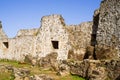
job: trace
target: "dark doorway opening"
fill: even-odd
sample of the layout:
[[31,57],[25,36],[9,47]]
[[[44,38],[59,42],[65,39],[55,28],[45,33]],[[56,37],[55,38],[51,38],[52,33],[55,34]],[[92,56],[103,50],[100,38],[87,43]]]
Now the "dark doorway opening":
[[52,45],[54,49],[59,49],[59,41],[52,41]]
[[4,45],[7,49],[9,46],[8,42],[3,42]]

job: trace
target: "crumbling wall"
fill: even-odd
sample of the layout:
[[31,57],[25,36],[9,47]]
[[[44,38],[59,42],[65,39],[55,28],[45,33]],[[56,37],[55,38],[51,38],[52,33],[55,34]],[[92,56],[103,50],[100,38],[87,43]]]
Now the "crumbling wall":
[[15,38],[8,38],[5,34],[2,29],[2,25],[0,22],[0,59],[7,59],[14,60],[23,61],[26,55],[31,55],[29,56],[35,57],[36,55],[36,37],[38,30],[39,29],[32,29],[20,30]]
[[8,48],[7,41],[8,43],[8,38],[4,31],[3,32],[1,20],[0,22],[0,58],[4,58],[7,57],[3,55],[7,54],[8,51],[7,46]]
[[91,38],[92,30],[93,22],[83,22],[85,23],[81,23],[80,25],[74,25],[68,26],[69,38],[69,42],[72,48],[69,52],[68,58],[80,60],[83,60],[85,55],[87,51],[87,47],[91,45]]
[[16,36],[16,37],[23,36],[36,36],[38,32],[38,31],[37,27],[35,30],[35,28],[33,29],[23,29],[19,30]]
[[[69,26],[64,23],[64,20],[61,15],[50,15],[48,16],[44,16],[41,20],[41,27],[38,29],[32,29],[20,30],[15,38],[11,39],[8,39],[9,46],[6,53],[4,58],[15,60],[23,60],[26,55],[36,56],[39,58],[44,57],[49,54],[52,53],[56,53],[58,54],[57,59],[60,60],[68,59],[69,58],[77,60],[83,60],[85,55],[86,55],[88,47],[91,45],[91,41],[92,27],[93,23],[91,22],[86,22],[82,23],[79,25],[73,25]],[[4,55],[4,51],[3,48],[1,48],[3,52],[2,52]],[[6,45],[6,42],[3,44]],[[4,43],[2,42],[1,42],[2,44]],[[92,56],[92,51],[91,54]]]
[[11,39],[9,42],[10,46],[9,51],[11,55],[12,55],[14,56],[10,58],[14,59],[15,57],[15,59],[20,60],[24,60],[24,57],[27,55],[31,55],[33,57],[37,56],[36,55],[36,47],[35,49],[36,45],[36,42],[35,44],[36,40],[36,37],[34,36],[23,36],[25,37],[20,37],[15,39]]
[[[3,49],[3,47],[1,48],[3,52],[2,51],[3,55],[5,53],[5,57],[4,58],[15,60],[24,60],[24,57],[27,55],[36,56],[39,58],[44,57],[49,54],[52,53],[56,53],[58,54],[57,58],[58,60],[62,60],[70,58],[77,60],[83,60],[84,57],[87,51],[86,48],[91,45],[90,44],[92,31],[92,22],[86,22],[79,25],[73,25],[69,26],[65,25],[64,20],[61,15],[51,15],[47,16],[44,16],[41,20],[41,26],[39,29],[21,30],[18,33],[16,37],[12,39],[8,39],[9,48],[8,46],[6,54]],[[4,43],[2,42],[1,42],[2,44]],[[3,58],[2,56],[1,58]]]
[[59,15],[51,15],[49,16],[44,16],[41,21],[41,28],[38,34],[37,39],[37,43],[36,41],[37,46],[36,48],[37,52],[35,53],[39,54],[40,57],[45,57],[46,55],[51,53],[54,52],[58,53],[58,58],[57,56],[58,61],[60,59],[67,59],[68,50],[69,50],[68,38],[68,34],[66,28],[65,30],[65,26],[64,19]]
[[[36,48],[35,49],[36,45],[35,42],[36,38],[33,36],[23,36],[25,37],[20,37],[11,39],[3,40],[1,41],[2,47],[0,49],[1,50],[0,57],[2,59],[7,59],[14,60],[23,61],[26,55],[31,55],[33,57],[37,56],[36,55],[36,50],[35,52]],[[7,42],[8,43],[8,47],[5,47],[3,43],[3,42]]]
[[4,43],[4,42],[8,42],[8,39],[1,39],[0,42],[0,59],[2,59],[6,58],[6,54],[8,54],[8,50],[9,52],[8,48]]
[[116,58],[120,57],[120,0],[105,0],[103,1],[102,1],[99,11],[99,23],[98,27],[97,36],[96,41],[97,39],[96,52],[96,57],[99,59],[109,59]]
[[2,26],[2,22],[0,20],[0,39],[7,38],[8,38],[4,31],[3,32]]

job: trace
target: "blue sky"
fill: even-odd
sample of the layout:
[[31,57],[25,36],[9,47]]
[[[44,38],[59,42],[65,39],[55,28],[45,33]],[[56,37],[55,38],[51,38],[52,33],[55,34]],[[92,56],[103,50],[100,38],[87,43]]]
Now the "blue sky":
[[99,8],[101,0],[0,0],[0,20],[2,21],[3,29],[8,36],[9,37],[14,37],[17,33],[19,29],[27,29],[38,28],[40,25],[40,21],[42,17],[46,15],[57,14],[61,14],[65,20],[65,23],[69,25],[72,24],[80,24],[82,22],[91,21],[93,16],[94,10],[98,8]]

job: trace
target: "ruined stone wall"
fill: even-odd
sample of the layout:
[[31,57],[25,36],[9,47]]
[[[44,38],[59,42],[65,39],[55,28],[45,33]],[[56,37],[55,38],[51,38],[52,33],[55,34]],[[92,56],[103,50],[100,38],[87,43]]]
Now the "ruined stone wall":
[[22,29],[19,31],[18,32],[16,36],[16,37],[23,36],[31,36],[29,35],[36,36],[37,35],[38,29],[36,28],[32,29]]
[[[41,28],[38,34],[37,39],[37,43],[36,41],[37,45],[37,50],[36,48],[37,52],[37,55],[38,53],[40,57],[44,57],[48,54],[52,53],[53,52],[57,52],[58,54],[57,60],[58,59],[67,59],[68,50],[69,50],[68,38],[68,34],[66,29],[65,28],[65,24],[63,18],[59,15],[51,15],[49,16],[44,16],[41,21]],[[57,47],[55,50],[54,45],[55,44],[56,44],[56,48]]]
[[8,38],[6,34],[5,33],[2,28],[2,24],[0,20],[0,39],[7,38]]
[[99,20],[97,35],[96,41],[97,39],[96,51],[96,55],[98,59],[106,59],[117,58],[119,54],[119,58],[120,56],[120,0],[104,0],[103,2],[102,0],[101,6],[99,10],[99,18],[98,22]]
[[37,56],[36,55],[36,37],[34,36],[23,36],[25,37],[21,37],[14,39],[10,40],[9,43],[10,47],[9,45],[9,50],[10,54],[14,55],[13,56],[13,60],[15,58],[17,58],[17,60],[23,60],[26,55],[31,55],[33,57]]
[[[30,56],[35,57],[37,56],[39,58],[44,57],[49,54],[52,53],[56,53],[58,54],[57,59],[60,60],[68,59],[72,52],[73,57],[71,57],[72,59],[83,60],[84,57],[86,52],[86,48],[89,46],[90,46],[92,30],[92,22],[88,22],[82,23],[79,25],[70,25],[72,26],[65,25],[64,20],[61,15],[50,15],[48,16],[44,16],[41,20],[41,27],[38,29],[32,29],[20,30],[15,38],[11,39],[7,39],[7,41],[3,41],[2,39],[0,44],[2,44],[0,50],[1,50],[1,54],[0,58],[3,58],[15,60],[24,60],[25,56],[28,55],[32,55]],[[6,44],[8,46],[5,48]]]
[[32,29],[20,30],[15,38],[8,38],[2,29],[2,25],[0,22],[0,59],[7,59],[14,60],[23,61],[26,55],[31,55],[32,57],[36,56],[36,37],[38,29]]
[[7,47],[7,43],[5,42],[8,42],[8,38],[6,34],[5,33],[2,28],[2,24],[0,20],[0,59],[7,57],[4,55],[8,53],[8,49],[5,47]]
[[[91,44],[91,38],[92,30],[93,22],[86,22],[82,23],[79,25],[77,25],[73,26],[75,25],[69,26],[68,26],[70,33],[69,31],[70,35],[69,34],[71,45],[77,49],[78,48],[85,48],[89,45]],[[79,43],[79,44],[78,45],[78,43]]]
[[0,42],[0,59],[2,59],[6,58],[6,54],[8,54],[8,50],[9,52],[7,45],[4,44],[4,42],[8,42],[8,39],[1,39]]
[[[2,40],[0,44],[2,44],[2,47],[0,49],[1,53],[0,54],[0,58],[3,59],[7,59],[14,60],[23,61],[26,55],[31,55],[33,57],[37,55],[35,55],[36,51],[35,53],[36,48],[34,47],[36,47],[36,43],[35,42],[36,38],[33,36],[23,36],[25,37],[21,37],[10,39],[6,40],[8,41],[3,40],[5,41]],[[8,47],[4,47],[6,46],[2,43],[4,42],[8,42]]]
[[[73,59],[83,60],[84,56],[86,52],[86,48],[90,45],[92,30],[92,22],[86,22],[79,25],[70,25],[72,26],[65,25],[64,20],[61,15],[50,15],[48,16],[44,16],[41,20],[41,27],[38,29],[32,29],[20,30],[15,38],[11,39],[7,39],[7,41],[0,40],[2,45],[0,49],[1,51],[1,56],[0,58],[5,58],[15,60],[24,60],[24,57],[27,55],[36,56],[39,58],[44,57],[49,54],[52,53],[56,53],[58,54],[57,59],[59,60],[68,59],[69,57],[69,55],[68,54],[72,52],[76,57],[70,57]],[[6,43],[2,43],[6,41],[9,47],[7,48],[4,47]]]
[[[69,38],[69,42],[72,48],[73,53],[72,51],[72,53],[76,54],[75,55],[73,55],[77,57],[73,57],[75,58],[73,59],[78,58],[78,60],[83,60],[84,56],[86,52],[86,48],[91,45],[91,38],[92,30],[93,22],[85,22],[83,23],[79,24],[81,25],[74,25],[68,26]],[[71,52],[70,53],[71,55]]]

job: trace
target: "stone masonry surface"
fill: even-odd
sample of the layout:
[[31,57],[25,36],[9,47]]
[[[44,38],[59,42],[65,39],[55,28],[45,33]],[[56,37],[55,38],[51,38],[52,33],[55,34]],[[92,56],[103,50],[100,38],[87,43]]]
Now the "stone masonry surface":
[[120,57],[120,0],[104,0],[104,2],[103,0],[99,9],[99,18],[98,23],[99,21],[98,25],[97,38],[96,37],[97,42],[96,49],[96,54],[97,58],[101,59],[116,58]]
[[[119,58],[120,52],[120,5],[120,1],[118,0],[103,0],[101,3],[100,8],[96,10],[95,11],[93,17],[93,21],[88,22],[84,22],[78,25],[66,25],[61,15],[51,15],[42,17],[40,27],[37,29],[30,29],[22,30],[18,31],[17,35],[13,38],[8,38],[2,29],[2,24],[0,20],[0,58],[3,59],[9,59],[20,60],[18,61],[24,60],[25,56],[28,55],[39,58],[44,57],[49,54],[54,52],[58,54],[57,60],[73,59],[78,60],[82,60],[90,57],[91,55],[92,59],[115,59]],[[88,49],[92,49],[90,50],[88,52]]]
[[[41,26],[37,29],[30,29],[22,30],[18,31],[17,36],[16,36],[13,38],[7,38],[4,32],[2,31],[1,30],[2,35],[1,33],[0,48],[0,58],[3,59],[9,59],[13,60],[24,61],[26,55],[30,55],[30,56],[39,58],[44,57],[48,54],[56,52],[58,55],[57,60],[63,60],[68,59],[68,56],[71,50],[73,53],[73,55],[77,55],[77,57],[72,56],[77,60],[81,60],[83,59],[86,52],[86,47],[89,46],[90,46],[91,42],[92,26],[92,22],[85,22],[79,25],[66,25],[64,21],[64,20],[61,15],[50,15],[48,16],[44,16],[41,20]],[[0,29],[2,30],[2,27]],[[81,57],[81,58],[78,57],[82,56]],[[79,41],[79,45],[78,43]]]

